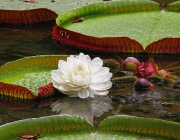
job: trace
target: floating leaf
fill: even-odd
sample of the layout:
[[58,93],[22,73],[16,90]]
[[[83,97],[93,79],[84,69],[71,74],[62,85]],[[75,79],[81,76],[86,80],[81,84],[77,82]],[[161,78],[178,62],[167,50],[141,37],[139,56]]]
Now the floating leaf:
[[61,1],[57,1],[53,2],[50,0],[37,0],[33,3],[28,2],[24,2],[24,0],[1,0],[0,7],[0,23],[21,24],[33,23],[38,22],[45,22],[51,20],[55,20],[59,14],[65,11],[85,5],[89,3],[100,1],[102,0],[82,0],[79,2],[75,2],[71,0]]
[[179,123],[161,120],[155,119],[149,119],[143,118],[124,115],[114,116],[108,118],[102,121],[99,125],[97,132],[94,132],[92,124],[83,118],[82,117],[66,115],[55,115],[51,116],[38,118],[27,119],[14,122],[5,124],[0,126],[0,139],[6,139],[10,140],[17,139],[19,136],[28,134],[33,135],[41,134],[39,140],[54,139],[54,140],[65,139],[65,140],[72,139],[76,140],[83,139],[91,140],[104,139],[126,139],[130,140],[139,139],[144,139],[149,140],[156,139],[160,140],[179,139],[180,137],[180,125]]
[[[176,2],[168,5],[167,8],[153,1],[143,0],[135,0],[131,1],[123,0],[119,1],[103,2],[95,3],[75,9],[67,11],[59,15],[56,22],[59,27],[55,26],[53,30],[53,37],[60,42],[67,45],[83,49],[91,50],[96,51],[111,52],[118,52],[129,53],[127,52],[138,53],[144,52],[153,53],[180,53],[179,45],[178,47],[180,33],[179,32],[179,16],[180,2]],[[83,22],[73,23],[73,22],[74,17],[84,18]]]
[[31,134],[41,134],[39,135],[43,138],[46,135],[41,133],[59,132],[64,133],[68,132],[79,131],[79,133],[84,132],[88,133],[93,131],[93,127],[92,124],[85,120],[84,118],[76,116],[64,115],[55,115],[53,116],[44,117],[38,118],[34,118],[22,120],[10,123],[5,124],[0,126],[0,139],[8,139],[8,140],[12,139],[17,138],[22,135]]
[[180,42],[180,38],[163,38],[163,39],[156,41],[148,45],[145,51],[145,52],[152,53],[165,53],[163,54],[167,53],[165,54],[170,53],[180,53],[180,44],[179,46]]
[[4,65],[0,67],[0,74],[1,72],[0,79],[0,93],[7,96],[21,98],[28,99],[41,98],[49,96],[53,94],[54,92],[54,88],[52,84],[51,82],[50,84],[50,73],[53,69],[57,69],[58,60],[63,59],[61,60],[65,60],[67,56],[63,55],[42,55],[40,56],[35,56],[27,57],[14,61],[7,63]]
[[20,85],[10,84],[5,83],[1,82],[0,83],[0,91],[1,95],[5,95],[6,96],[19,98],[30,99],[34,99],[38,96],[36,95],[34,95],[32,91],[31,91],[25,87]]
[[58,26],[55,26],[52,33],[54,38],[64,44],[65,44],[82,49],[85,49],[94,51],[113,52],[122,52],[126,53],[131,52],[138,53],[143,52],[143,50],[142,45],[138,43],[138,42],[127,37],[121,37],[123,38],[116,37],[112,38],[114,37],[96,38],[98,37],[89,36],[75,32],[68,30]]
[[[107,52],[140,53],[144,52],[153,53],[180,53],[179,45],[179,12],[180,6],[179,1],[171,3],[167,5],[157,3],[153,1],[145,0],[138,0],[128,1],[128,0],[104,2],[90,1],[86,2],[86,0],[77,3],[73,3],[69,0],[63,2],[63,4],[57,1],[53,2],[47,0],[31,3],[20,1],[9,1],[3,0],[1,4],[0,14],[1,16],[0,23],[21,23],[25,24],[30,23],[47,21],[56,19],[58,13],[57,24],[61,27],[54,27],[53,33],[53,37],[60,42],[64,44],[82,49]],[[73,24],[72,22],[76,18],[84,18],[83,22]]]
[[136,133],[144,135],[162,136],[175,139],[180,139],[180,125],[179,123],[161,120],[148,118],[143,118],[131,116],[123,115],[119,115],[121,116],[113,116],[106,119],[102,121],[99,125],[98,129],[100,132],[102,131],[106,133],[108,133],[112,131],[121,132],[121,131],[125,132]]

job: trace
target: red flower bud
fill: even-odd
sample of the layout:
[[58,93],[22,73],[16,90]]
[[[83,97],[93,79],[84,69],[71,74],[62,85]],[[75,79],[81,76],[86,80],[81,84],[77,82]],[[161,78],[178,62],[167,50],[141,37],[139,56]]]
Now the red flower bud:
[[148,76],[157,75],[157,68],[154,62],[150,61],[146,62],[145,63],[143,62],[139,64],[135,70],[133,75],[136,76],[138,76],[140,78],[147,78]]

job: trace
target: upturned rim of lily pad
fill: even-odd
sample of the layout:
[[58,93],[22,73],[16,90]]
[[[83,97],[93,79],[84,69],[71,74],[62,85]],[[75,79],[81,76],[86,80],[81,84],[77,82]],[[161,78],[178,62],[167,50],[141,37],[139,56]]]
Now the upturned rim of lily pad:
[[166,121],[158,119],[146,118],[132,116],[126,115],[122,115],[112,116],[107,118],[100,122],[98,128],[94,128],[92,124],[82,117],[73,115],[69,115],[63,114],[65,115],[56,115],[48,116],[37,118],[31,118],[17,121],[5,124],[0,126],[0,139],[14,139],[24,135],[30,135],[34,136],[39,135],[41,139],[52,139],[50,138],[57,139],[62,138],[67,139],[71,138],[76,139],[88,139],[90,140],[111,138],[117,139],[122,138],[135,139],[133,138],[159,139],[163,140],[172,139],[180,139],[180,124],[176,122]]
[[[174,12],[174,17],[176,13],[180,11],[179,2],[174,2],[169,4],[165,6],[156,2],[147,0],[134,0],[132,1],[111,1],[95,3],[87,5],[82,7],[67,11],[59,15],[56,20],[57,25],[53,29],[52,36],[53,34],[54,39],[58,41],[63,44],[86,50],[93,51],[101,52],[116,53],[157,53],[180,53],[180,47],[178,46],[180,39],[178,35],[173,35],[168,36],[168,35],[153,41],[154,42],[149,42],[149,45],[145,46],[137,40],[128,36],[124,36],[108,37],[99,37],[88,34],[84,34],[85,30],[83,33],[71,30],[70,30],[63,25],[64,23],[68,22],[68,27],[70,20],[72,23],[74,18],[90,16],[94,16],[98,17],[98,14],[104,15],[113,14],[126,14],[143,12],[148,14],[148,12],[155,11],[161,13],[162,11],[169,12]],[[90,30],[94,26],[86,26],[86,29]],[[85,22],[86,18],[79,24],[79,26],[83,26],[83,22]],[[112,25],[107,24],[108,27]],[[153,38],[153,34],[151,37]],[[73,22],[72,25],[73,27]],[[147,27],[148,29],[148,24]],[[167,28],[168,30],[168,25]]]

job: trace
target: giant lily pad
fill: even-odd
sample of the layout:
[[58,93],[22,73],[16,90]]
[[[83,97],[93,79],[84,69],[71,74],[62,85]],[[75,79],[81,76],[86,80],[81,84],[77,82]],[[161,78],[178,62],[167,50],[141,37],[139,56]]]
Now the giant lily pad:
[[40,22],[44,22],[52,20],[55,20],[59,13],[61,13],[67,10],[68,10],[82,6],[93,2],[102,1],[100,0],[81,0],[80,2],[76,2],[73,0],[64,0],[63,2],[59,1],[51,2],[51,0],[35,0],[35,2],[33,3],[28,2],[24,2],[24,0],[1,0],[0,7],[0,23],[20,24],[24,24]]
[[[33,3],[15,0],[2,0],[0,7],[0,14],[1,16],[0,23],[7,23],[24,24],[38,22],[42,22],[56,19],[57,15],[60,14],[57,20],[58,26],[53,29],[53,37],[61,43],[80,48],[89,50],[109,52],[121,52],[126,53],[131,52],[138,53],[142,52],[153,53],[180,53],[179,44],[180,41],[179,36],[179,12],[180,6],[179,1],[166,5],[147,0],[128,0],[116,1],[100,2],[93,0],[88,1],[84,0],[80,2],[75,2],[71,0],[63,1],[62,3],[58,1],[52,2],[48,0],[40,1],[42,0],[37,0]],[[72,24],[72,19],[84,16],[85,21],[77,24]]]
[[[169,4],[165,7],[153,1],[145,0],[121,0],[123,1],[102,2],[90,4],[79,8],[67,11],[59,15],[55,22],[59,25],[54,27],[53,34],[54,38],[60,42],[68,45],[84,49],[92,50],[96,51],[113,52],[133,52],[137,53],[141,52],[156,53],[179,53],[180,51],[179,44],[180,40],[179,23],[180,16],[179,12],[180,8],[180,3],[179,1]],[[79,17],[85,19],[80,22],[74,23],[73,20],[77,21]]]
[[51,70],[56,69],[57,69],[58,60],[63,59],[61,60],[65,60],[67,56],[59,55],[40,55],[42,56],[37,56],[27,57],[14,61],[7,63],[4,65],[0,67],[0,74],[1,72],[0,79],[0,91],[1,95],[5,95],[7,96],[21,98],[28,99],[32,99],[45,97],[53,94],[54,90],[54,88],[50,82],[50,74]]
[[101,122],[97,130],[94,130],[92,124],[87,121],[82,117],[74,116],[62,115],[58,116],[54,115],[56,116],[52,116],[37,118],[22,120],[10,123],[0,126],[0,139],[4,139],[13,140],[18,139],[19,136],[29,134],[34,135],[41,134],[39,140],[51,139],[56,140],[63,139],[71,139],[75,140],[84,139],[90,140],[103,139],[129,139],[127,140],[142,139],[150,140],[154,139],[163,140],[176,139],[180,139],[180,124],[175,122],[153,119],[148,119],[137,117],[122,115],[109,117]]

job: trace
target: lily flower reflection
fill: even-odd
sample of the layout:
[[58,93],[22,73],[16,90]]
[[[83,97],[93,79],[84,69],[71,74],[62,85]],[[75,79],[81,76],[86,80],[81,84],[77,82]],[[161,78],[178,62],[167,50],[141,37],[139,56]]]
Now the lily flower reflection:
[[55,111],[60,114],[64,114],[75,115],[80,116],[86,118],[89,122],[93,123],[93,116],[99,117],[105,112],[109,112],[110,109],[113,109],[113,107],[109,104],[113,101],[107,96],[95,96],[95,98],[89,98],[85,99],[77,98],[71,98],[67,97],[59,99],[55,102],[51,104],[52,110],[53,111]]

